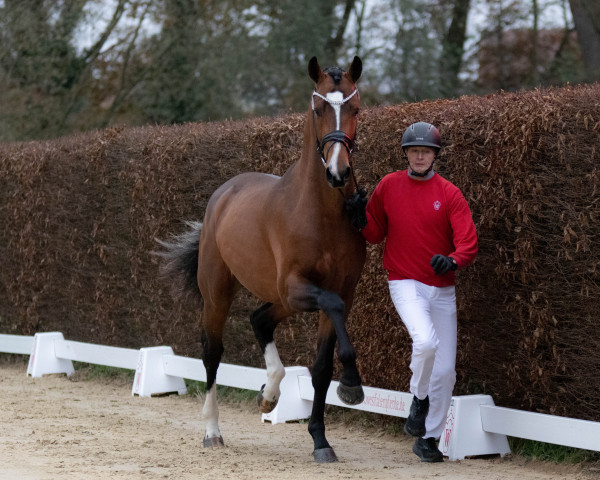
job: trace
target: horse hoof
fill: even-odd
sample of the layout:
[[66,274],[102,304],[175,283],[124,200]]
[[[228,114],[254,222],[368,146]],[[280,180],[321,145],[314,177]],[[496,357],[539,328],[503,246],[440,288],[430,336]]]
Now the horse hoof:
[[323,448],[314,450],[313,454],[315,462],[320,463],[330,463],[337,462],[338,460],[337,456],[332,448]]
[[205,437],[203,441],[203,446],[206,448],[220,447],[224,447],[224,442],[222,436],[218,436],[220,437]]
[[358,405],[364,401],[364,392],[362,386],[360,385],[352,387],[347,386],[340,383],[337,389],[337,394],[340,400],[344,403],[348,405]]
[[263,396],[264,388],[265,385],[263,385],[257,396],[257,402],[259,409],[260,413],[269,413],[273,411],[277,404],[279,400],[270,401],[266,400]]

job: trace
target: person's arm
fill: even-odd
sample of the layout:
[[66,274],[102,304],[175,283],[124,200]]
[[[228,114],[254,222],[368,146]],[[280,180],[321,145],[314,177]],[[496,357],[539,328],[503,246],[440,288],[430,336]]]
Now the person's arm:
[[472,219],[471,211],[463,195],[457,190],[456,195],[454,196],[450,219],[453,235],[453,242],[456,250],[448,255],[453,258],[459,269],[470,264],[475,260],[478,250],[476,229]]
[[367,224],[361,231],[361,233],[368,242],[374,244],[380,243],[385,237],[387,233],[387,218],[384,207],[383,190],[381,182],[380,182],[374,191],[369,200],[366,208]]

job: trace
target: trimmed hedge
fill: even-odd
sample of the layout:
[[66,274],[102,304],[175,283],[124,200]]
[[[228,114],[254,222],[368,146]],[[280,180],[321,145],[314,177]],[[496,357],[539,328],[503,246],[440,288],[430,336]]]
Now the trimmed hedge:
[[[359,183],[371,192],[379,180],[388,172],[406,167],[400,152],[400,136],[408,124],[422,120],[436,124],[442,133],[444,147],[436,169],[460,188],[470,205],[478,231],[480,251],[475,264],[458,273],[459,334],[456,394],[489,392],[499,405],[600,421],[600,327],[600,254],[598,246],[600,225],[600,88],[599,84],[364,109],[360,116],[355,164]],[[154,240],[184,230],[183,220],[201,220],[209,195],[226,180],[239,172],[252,170],[280,174],[299,157],[305,114],[292,114],[276,118],[234,122],[109,129],[42,142],[0,144],[0,252],[4,267],[0,271],[0,332],[18,334],[59,330],[69,339],[136,348],[163,344],[172,345],[177,354],[201,356],[198,325],[202,315],[190,305],[175,304],[169,294],[169,286],[158,283]],[[348,326],[365,384],[406,391],[409,383],[410,340],[390,300],[379,246],[368,247],[367,261]],[[233,305],[225,342],[224,361],[263,367],[264,363],[247,318],[260,302],[243,293]],[[305,313],[281,324],[275,335],[284,364],[312,365],[316,348],[316,315]]]

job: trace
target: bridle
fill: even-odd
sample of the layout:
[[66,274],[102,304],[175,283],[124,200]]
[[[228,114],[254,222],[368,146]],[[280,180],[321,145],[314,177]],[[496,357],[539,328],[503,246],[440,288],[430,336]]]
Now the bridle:
[[[315,90],[311,99],[312,104],[313,124],[315,131],[316,147],[320,155],[323,165],[326,166],[326,155],[335,143],[341,143],[345,148],[349,156],[352,154],[355,144],[355,138],[351,138],[343,131],[339,129],[339,118],[341,106],[358,93],[358,89],[356,87],[355,90],[348,96],[339,100],[328,98],[320,94]],[[332,106],[336,110],[337,120],[337,125],[338,129],[328,133],[320,141],[316,132],[315,110],[314,99],[315,96],[319,97]],[[331,143],[326,152],[325,148],[328,143]]]
[[[328,98],[314,90],[311,99],[313,122],[313,127],[315,131],[316,147],[322,162],[326,168],[327,164],[325,159],[326,155],[335,143],[341,143],[345,148],[349,157],[351,156],[355,146],[356,132],[353,138],[349,137],[345,132],[339,129],[341,112],[341,106],[358,94],[358,89],[356,88],[351,94],[344,98],[342,92],[332,92],[341,94],[340,99]],[[319,140],[316,130],[315,110],[314,97],[316,96],[320,98],[332,106],[336,113],[336,123],[337,129],[328,133],[320,140]],[[355,185],[358,191],[358,184],[354,172],[352,162],[350,162],[350,168]],[[325,150],[327,143],[330,143],[329,147]]]

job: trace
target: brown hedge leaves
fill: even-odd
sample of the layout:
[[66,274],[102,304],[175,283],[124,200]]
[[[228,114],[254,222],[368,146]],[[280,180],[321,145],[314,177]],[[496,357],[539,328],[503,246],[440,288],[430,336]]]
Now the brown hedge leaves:
[[[359,182],[371,192],[385,173],[405,167],[400,152],[400,138],[405,126],[420,119],[437,125],[445,143],[436,170],[460,187],[470,205],[478,231],[481,252],[475,264],[458,274],[459,340],[457,394],[489,392],[500,405],[598,420],[600,408],[600,253],[598,248],[600,228],[600,84],[366,109],[360,116],[355,162]],[[199,357],[198,313],[188,305],[175,305],[168,294],[169,286],[157,283],[154,239],[183,231],[182,220],[201,220],[208,197],[223,181],[239,172],[251,170],[280,174],[299,156],[304,114],[295,114],[271,119],[164,127],[110,129],[50,141],[0,145],[0,247],[3,263],[0,273],[0,332],[25,334],[53,330],[62,331],[69,339],[132,347],[169,344],[179,353]],[[381,266],[382,246],[368,247],[368,257],[349,324],[365,384],[401,390],[408,389],[410,340],[389,299],[386,276]],[[264,365],[246,317],[259,302],[245,294],[233,305],[224,361],[260,366]],[[315,316],[303,314],[279,327],[277,340],[285,363],[312,365],[315,348]]]

